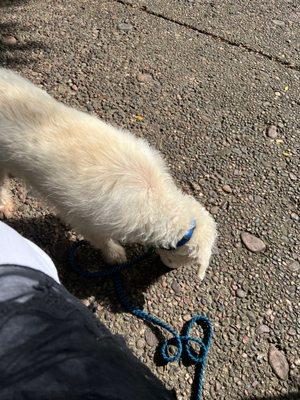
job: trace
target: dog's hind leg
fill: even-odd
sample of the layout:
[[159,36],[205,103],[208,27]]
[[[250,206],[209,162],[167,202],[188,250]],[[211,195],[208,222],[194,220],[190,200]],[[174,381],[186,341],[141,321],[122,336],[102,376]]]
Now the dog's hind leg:
[[13,203],[9,187],[9,183],[7,175],[5,171],[0,168],[0,218],[4,218],[2,217],[9,218],[12,216],[13,207]]

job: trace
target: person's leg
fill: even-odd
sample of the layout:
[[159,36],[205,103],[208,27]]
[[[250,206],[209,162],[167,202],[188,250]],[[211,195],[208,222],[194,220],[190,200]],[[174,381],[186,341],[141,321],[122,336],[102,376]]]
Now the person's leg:
[[68,292],[59,282],[54,264],[48,256],[35,245],[4,224],[0,223],[0,374],[1,378],[0,389],[0,400],[9,400],[16,397],[20,400],[86,399],[111,400],[176,400],[175,394],[167,390],[151,371],[132,354],[121,336],[112,334],[82,303]]
[[59,280],[56,268],[50,257],[46,253],[33,243],[23,237],[13,229],[4,223],[0,221],[0,265],[16,265],[33,268],[40,271],[53,278],[59,284]]

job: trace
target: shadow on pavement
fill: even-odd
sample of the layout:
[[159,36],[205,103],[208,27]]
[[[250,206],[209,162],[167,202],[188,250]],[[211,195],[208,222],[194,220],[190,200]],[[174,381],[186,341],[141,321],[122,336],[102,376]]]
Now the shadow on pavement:
[[19,65],[34,64],[37,60],[37,55],[32,54],[37,50],[45,49],[44,45],[38,41],[30,40],[23,42],[20,38],[24,32],[28,31],[30,28],[21,25],[12,21],[7,21],[9,19],[5,13],[5,8],[16,8],[16,14],[18,10],[18,6],[28,3],[30,0],[23,0],[6,1],[0,0],[0,67],[13,68]]
[[[70,231],[62,224],[58,218],[53,215],[47,215],[43,217],[12,219],[3,221],[13,228],[19,233],[36,244],[46,252],[52,259],[58,270],[59,276],[61,281],[71,294],[80,299],[85,299],[93,296],[94,300],[87,306],[104,324],[106,319],[111,317],[107,314],[108,310],[114,313],[123,313],[124,311],[117,298],[115,292],[114,285],[111,279],[97,280],[85,278],[75,273],[69,263],[69,253],[71,246],[74,242],[74,237],[70,238]],[[155,255],[139,263],[136,267],[129,271],[122,273],[125,292],[129,297],[134,305],[143,310],[145,306],[145,298],[143,293],[161,276],[171,271],[163,265]],[[99,271],[102,267],[110,268],[104,265],[100,251],[88,245],[79,250],[77,260],[83,268],[88,266],[90,271]],[[151,324],[147,323],[146,324],[160,342],[165,339],[162,332],[156,327]],[[129,260],[142,252],[142,249],[132,248],[126,248]],[[157,348],[155,355],[155,362],[159,365],[164,365]]]
[[0,8],[16,6],[22,5],[27,3],[31,0],[0,0]]
[[[69,263],[68,257],[70,248],[73,242],[70,238],[69,231],[55,215],[47,215],[43,217],[11,219],[5,222],[25,237],[32,241],[44,250],[52,259],[58,270],[61,281],[64,285],[72,294],[78,298],[83,299],[91,296],[95,296],[95,301],[110,309],[113,312],[119,313],[123,311],[115,295],[114,287],[111,279],[99,280],[90,279],[82,277],[73,271]],[[139,263],[136,267],[129,271],[125,271],[122,275],[124,276],[124,286],[133,303],[140,308],[143,308],[145,303],[143,292],[157,280],[161,276],[169,271],[160,261],[155,255]],[[79,250],[77,260],[84,267],[89,267],[89,270],[94,271],[104,268],[110,268],[104,265],[101,252],[88,245]],[[128,248],[128,258],[131,259],[135,256],[143,251],[142,249],[132,248]]]

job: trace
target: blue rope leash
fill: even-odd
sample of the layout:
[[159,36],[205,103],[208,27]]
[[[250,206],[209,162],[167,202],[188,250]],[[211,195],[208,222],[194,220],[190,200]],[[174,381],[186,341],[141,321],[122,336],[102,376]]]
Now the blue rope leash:
[[[200,400],[202,396],[204,378],[204,374],[208,352],[212,342],[213,330],[211,322],[207,317],[200,315],[196,315],[189,321],[185,325],[180,334],[170,325],[156,317],[134,306],[124,290],[121,273],[124,270],[132,269],[137,264],[148,257],[152,254],[151,250],[144,254],[135,258],[133,261],[111,266],[103,271],[91,272],[82,268],[78,263],[76,259],[77,250],[88,242],[83,241],[78,241],[71,246],[69,254],[69,261],[73,269],[80,275],[87,278],[101,279],[109,277],[113,279],[117,296],[124,309],[144,321],[160,327],[170,333],[172,337],[163,341],[160,348],[160,354],[165,363],[179,361],[184,354],[189,361],[196,366],[191,399],[196,400]],[[202,328],[203,334],[202,339],[191,336],[191,330],[197,324]],[[170,346],[176,346],[176,354],[170,355]],[[197,351],[192,347],[197,346]]]

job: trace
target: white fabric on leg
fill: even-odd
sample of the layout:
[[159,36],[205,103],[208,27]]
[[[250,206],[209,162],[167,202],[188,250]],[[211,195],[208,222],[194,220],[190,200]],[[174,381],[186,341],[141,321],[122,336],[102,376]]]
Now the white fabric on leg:
[[60,283],[55,265],[49,256],[45,252],[32,242],[23,237],[13,229],[4,223],[0,221],[0,265],[13,265],[29,267],[42,272],[53,278],[56,282]]

